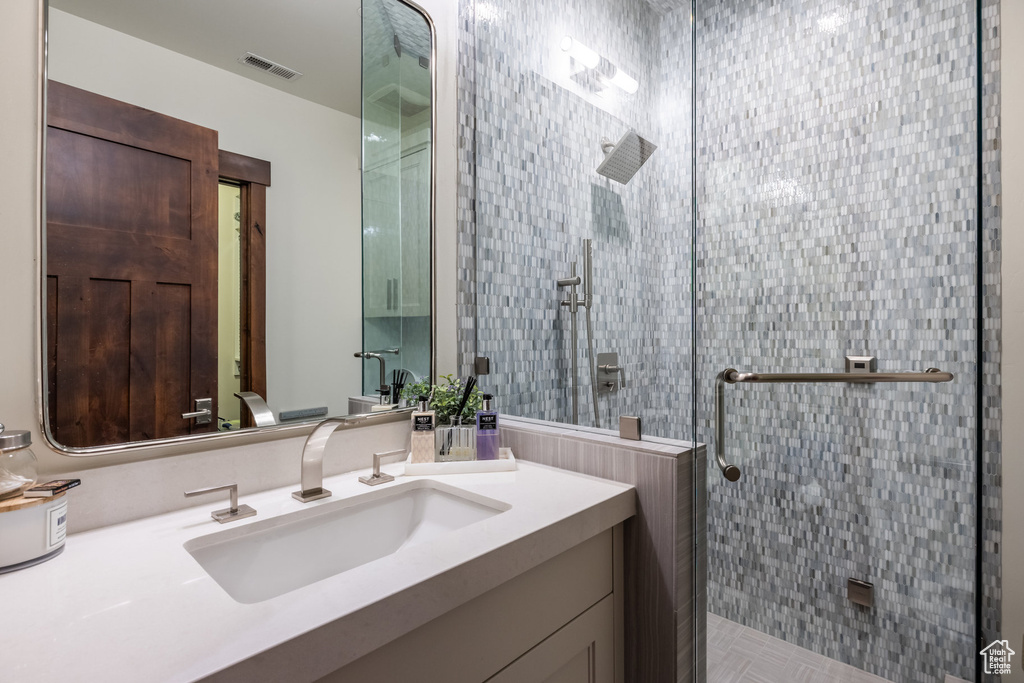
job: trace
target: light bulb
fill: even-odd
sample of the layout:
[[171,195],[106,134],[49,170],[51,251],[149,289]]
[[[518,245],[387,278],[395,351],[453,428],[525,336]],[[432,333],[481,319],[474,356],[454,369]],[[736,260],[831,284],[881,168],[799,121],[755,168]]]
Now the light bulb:
[[581,63],[589,69],[594,69],[600,64],[600,56],[595,52],[574,39],[570,36],[566,36],[560,41],[560,46],[563,51],[568,53],[573,59]]
[[617,69],[614,75],[611,79],[611,83],[615,85],[624,91],[629,94],[633,94],[637,92],[639,85],[638,81],[630,76],[620,69]]

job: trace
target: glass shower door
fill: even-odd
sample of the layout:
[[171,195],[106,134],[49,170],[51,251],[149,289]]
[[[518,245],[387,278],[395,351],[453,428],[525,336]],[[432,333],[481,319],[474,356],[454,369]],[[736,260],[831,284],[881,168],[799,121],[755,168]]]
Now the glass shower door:
[[[571,423],[572,377],[577,377],[579,428],[594,427],[589,366],[614,350],[628,385],[597,395],[600,426],[615,429],[619,415],[640,415],[647,435],[708,444],[708,469],[695,517],[706,512],[706,602],[695,619],[710,628],[696,647],[708,680],[843,680],[850,667],[900,683],[974,677],[975,645],[977,262],[976,27],[973,1],[699,0],[463,1],[460,57],[461,217],[461,310],[477,322],[460,367],[472,368],[472,352],[492,360],[487,385],[506,414]],[[879,373],[922,373],[932,367],[953,375],[950,382],[725,384],[724,457],[743,473],[728,482],[715,464],[715,384],[720,372],[842,374],[849,356],[875,357]],[[565,286],[573,260],[581,276],[583,239],[593,240],[594,357],[589,354],[582,310],[574,345]],[[602,136],[614,142],[629,129],[659,147],[626,184],[600,175]],[[636,93],[617,91],[610,77],[619,68],[638,77]],[[577,42],[598,55],[585,70],[571,53]]]
[[795,1],[696,3],[697,203],[697,438],[716,450],[715,376],[731,367],[742,373],[843,373],[847,356],[876,357],[878,372],[922,372],[932,367],[954,374],[951,383],[725,384],[725,459],[742,469],[740,480],[729,482],[712,462],[708,474],[708,681],[724,680],[741,668],[771,677],[792,644],[892,681],[936,681],[948,674],[973,680],[975,654],[975,449],[977,184],[974,1],[811,3]]

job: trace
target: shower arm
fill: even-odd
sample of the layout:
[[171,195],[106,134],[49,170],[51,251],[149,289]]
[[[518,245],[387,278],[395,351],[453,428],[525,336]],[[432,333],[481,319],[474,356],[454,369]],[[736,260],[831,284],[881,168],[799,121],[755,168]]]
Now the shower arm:
[[738,467],[727,462],[724,456],[725,450],[725,430],[724,387],[726,383],[760,383],[764,384],[785,383],[854,383],[867,384],[872,383],[917,382],[937,383],[953,381],[954,374],[941,371],[935,368],[930,368],[924,372],[882,373],[873,372],[865,373],[741,373],[730,367],[716,376],[715,397],[716,408],[715,417],[715,456],[717,463],[726,479],[735,482],[740,478],[741,473]]

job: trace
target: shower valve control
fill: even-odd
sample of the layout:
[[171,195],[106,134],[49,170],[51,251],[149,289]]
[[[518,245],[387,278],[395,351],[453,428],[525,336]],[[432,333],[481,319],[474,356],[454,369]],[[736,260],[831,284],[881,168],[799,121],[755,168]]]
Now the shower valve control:
[[596,377],[597,381],[598,393],[601,394],[616,393],[621,388],[625,388],[626,384],[625,375],[625,369],[619,365],[618,355],[615,351],[610,353],[601,353],[597,354],[597,372]]

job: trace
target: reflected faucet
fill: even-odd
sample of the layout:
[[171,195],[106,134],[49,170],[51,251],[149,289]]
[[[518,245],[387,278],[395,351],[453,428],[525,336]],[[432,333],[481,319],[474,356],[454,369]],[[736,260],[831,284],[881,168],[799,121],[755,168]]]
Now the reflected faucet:
[[234,393],[234,396],[241,399],[250,412],[256,427],[276,426],[276,422],[273,413],[262,397],[257,392],[248,392]]
[[387,405],[390,401],[390,387],[386,382],[385,362],[381,354],[389,354],[398,355],[400,351],[396,348],[392,349],[386,349],[375,352],[360,351],[354,353],[354,357],[366,359],[376,359],[379,363],[379,387],[376,391],[380,396],[380,405]]

